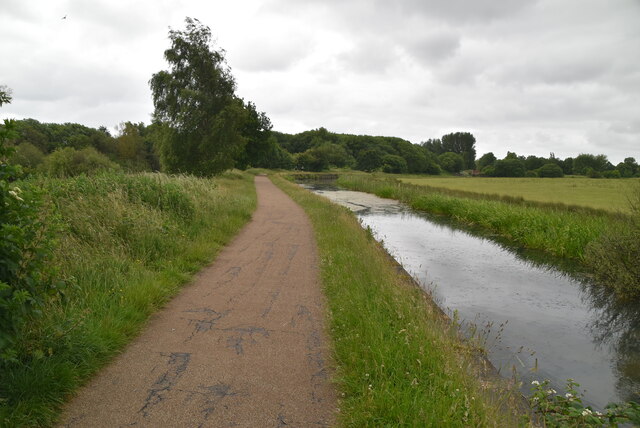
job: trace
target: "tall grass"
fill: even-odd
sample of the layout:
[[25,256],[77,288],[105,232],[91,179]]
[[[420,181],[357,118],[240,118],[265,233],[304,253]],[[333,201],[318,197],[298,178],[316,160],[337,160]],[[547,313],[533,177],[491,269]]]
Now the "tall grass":
[[557,256],[584,260],[584,249],[591,242],[612,229],[618,230],[624,228],[625,220],[605,213],[575,211],[559,208],[530,206],[500,201],[451,196],[421,186],[402,183],[392,180],[382,180],[360,175],[343,175],[338,180],[339,184],[350,189],[373,193],[381,197],[400,200],[415,209],[445,215],[466,224],[479,226],[529,248],[542,250]]
[[436,307],[405,273],[401,272],[382,248],[347,209],[333,204],[278,177],[273,180],[305,209],[313,224],[321,258],[321,275],[329,310],[330,334],[332,338],[337,385],[340,393],[340,408],[339,421],[342,426],[374,427],[387,426],[513,426],[515,421],[498,409],[499,404],[513,403],[510,395],[490,394],[491,383],[478,380],[479,367],[474,361],[474,348],[461,342],[455,330]]
[[67,285],[63,294],[51,300],[40,317],[33,320],[23,334],[20,344],[21,363],[0,367],[0,426],[38,426],[52,424],[65,398],[111,358],[138,333],[150,315],[164,304],[201,267],[212,260],[215,255],[250,218],[256,204],[252,176],[229,173],[217,179],[200,179],[186,176],[174,177],[158,174],[80,176],[69,179],[35,179],[34,185],[42,187],[49,196],[48,214],[50,221],[58,222],[62,230],[52,262]]

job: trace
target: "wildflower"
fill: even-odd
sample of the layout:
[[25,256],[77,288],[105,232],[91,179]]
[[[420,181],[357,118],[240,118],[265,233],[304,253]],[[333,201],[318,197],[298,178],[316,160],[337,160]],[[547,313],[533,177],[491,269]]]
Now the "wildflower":
[[548,391],[547,389],[547,394],[551,395],[552,394],[556,394],[557,392],[557,391],[553,389],[549,389]]
[[574,397],[573,394],[569,393],[566,393],[565,396],[569,401],[573,401]]
[[584,409],[582,412],[582,416],[587,416],[592,414],[592,411],[589,409]]
[[533,385],[537,385],[536,386],[540,385],[540,382],[538,380],[534,380],[530,383]]
[[19,196],[20,190],[20,189],[16,187],[14,190],[9,190],[9,195],[10,195],[15,199],[19,201],[24,202],[24,200]]

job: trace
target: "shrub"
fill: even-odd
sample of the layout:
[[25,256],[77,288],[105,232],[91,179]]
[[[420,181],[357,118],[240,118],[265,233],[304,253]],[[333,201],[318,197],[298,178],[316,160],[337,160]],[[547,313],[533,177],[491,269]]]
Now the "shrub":
[[549,178],[563,177],[564,173],[561,167],[554,163],[547,163],[538,169],[538,176],[541,177],[551,177]]
[[13,163],[20,165],[29,171],[33,170],[39,166],[43,161],[45,157],[44,153],[39,148],[28,142],[24,142],[16,147],[14,155],[12,159]]
[[0,364],[17,360],[16,342],[22,328],[29,316],[37,315],[47,296],[55,291],[55,287],[50,286],[47,280],[47,273],[44,268],[44,262],[51,252],[51,237],[50,230],[39,215],[40,200],[37,194],[23,185],[19,186],[15,184],[21,173],[21,167],[9,164],[9,158],[14,150],[6,146],[6,141],[14,135],[14,121],[5,120],[4,126],[0,128]]
[[538,173],[534,170],[533,170],[526,171],[525,176],[525,177],[530,178],[535,178],[539,177]]
[[113,162],[106,156],[98,152],[94,148],[89,147],[79,150],[69,147],[65,147],[54,152],[46,158],[41,167],[42,170],[47,174],[54,177],[70,177],[82,174],[90,174],[105,171],[115,171],[120,170],[120,166]]

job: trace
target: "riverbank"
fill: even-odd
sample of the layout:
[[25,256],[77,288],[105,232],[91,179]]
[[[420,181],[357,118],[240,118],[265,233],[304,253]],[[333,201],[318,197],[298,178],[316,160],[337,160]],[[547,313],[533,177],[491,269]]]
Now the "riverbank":
[[414,209],[448,217],[460,223],[484,229],[525,248],[540,250],[557,257],[572,259],[581,263],[585,272],[594,274],[600,283],[613,289],[621,300],[631,301],[640,299],[640,268],[633,262],[640,254],[640,249],[637,238],[640,234],[640,189],[629,215],[595,210],[573,210],[566,207],[542,206],[535,204],[505,202],[497,200],[485,199],[479,194],[473,197],[455,196],[422,186],[403,183],[389,178],[377,178],[361,174],[344,174],[338,180],[338,184],[346,188],[375,194],[381,197],[399,200]]
[[331,204],[278,176],[272,180],[304,208],[313,223],[321,259],[321,274],[328,302],[330,334],[333,339],[336,380],[340,394],[340,423],[345,426],[383,426],[388,425],[429,426],[434,424],[452,426],[513,426],[518,416],[505,414],[500,408],[518,401],[518,393],[512,396],[497,394],[492,390],[497,386],[479,380],[476,349],[460,340],[458,333],[437,308],[407,275],[399,275],[397,266],[388,257],[387,253],[357,221],[347,209]]
[[65,282],[64,294],[50,301],[40,317],[31,320],[20,336],[18,363],[4,363],[0,370],[0,426],[48,426],[54,421],[64,400],[138,334],[150,315],[165,303],[203,266],[209,263],[250,218],[256,204],[253,177],[247,174],[227,173],[218,178],[206,179],[158,174],[112,174],[64,179],[38,179],[29,184],[43,189],[50,204],[42,215],[49,221],[61,225],[54,258],[50,261]]

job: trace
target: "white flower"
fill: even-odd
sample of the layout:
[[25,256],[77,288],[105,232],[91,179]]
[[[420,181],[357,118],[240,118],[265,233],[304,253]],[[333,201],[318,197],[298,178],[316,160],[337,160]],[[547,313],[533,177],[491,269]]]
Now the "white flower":
[[598,416],[602,416],[603,414],[601,412],[597,411],[594,413]]
[[592,414],[592,411],[588,409],[584,409],[582,412],[582,416],[587,416]]
[[547,394],[551,395],[552,394],[556,394],[557,392],[557,391],[553,389],[549,389],[548,391],[547,389]]
[[9,195],[10,195],[15,199],[19,201],[24,201],[19,195],[19,190],[17,187],[13,190],[9,190]]
[[531,382],[532,385],[536,385],[536,386],[540,385],[540,382],[537,380],[535,380]]

